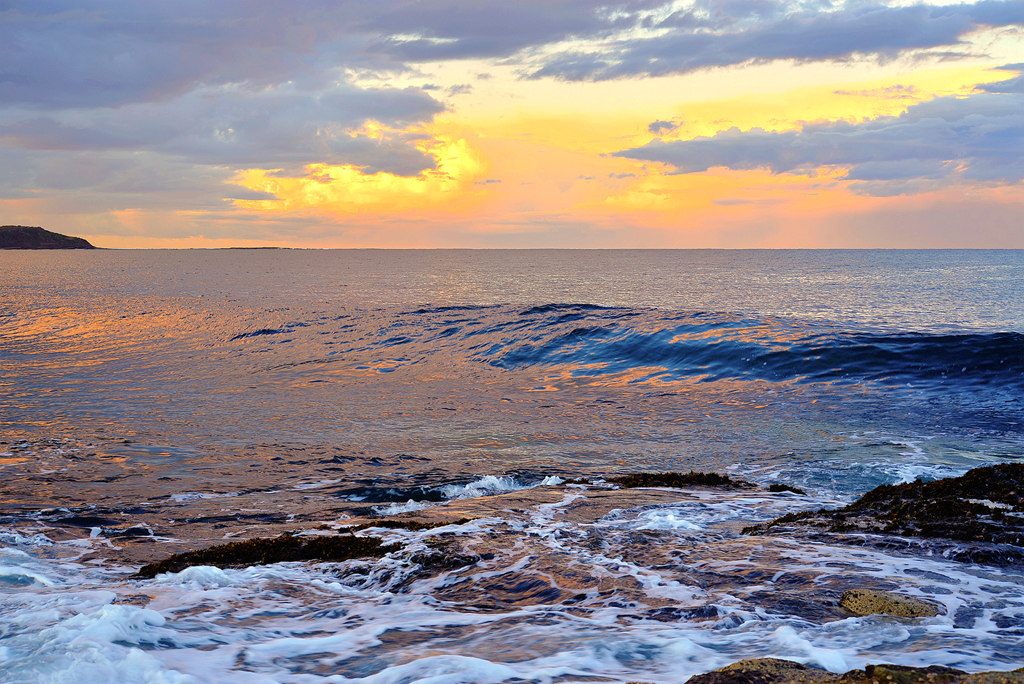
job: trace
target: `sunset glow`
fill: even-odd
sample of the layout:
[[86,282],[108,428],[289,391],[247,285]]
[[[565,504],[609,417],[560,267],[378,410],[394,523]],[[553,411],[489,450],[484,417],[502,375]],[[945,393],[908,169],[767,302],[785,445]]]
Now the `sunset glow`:
[[[211,8],[209,17],[168,17],[161,10],[135,8],[133,17],[159,34],[150,41],[120,31],[112,7],[85,15],[52,13],[31,4],[5,11],[4,31],[15,67],[34,84],[13,77],[0,86],[0,206],[7,224],[44,225],[109,247],[267,245],[303,247],[597,247],[1024,246],[1024,230],[1006,226],[1022,205],[1024,4],[1012,1],[956,5],[840,3],[823,12],[797,4],[771,3],[769,7],[688,2],[595,5],[570,1],[475,9],[455,24],[459,2],[424,6],[405,14],[400,4],[261,10],[243,23],[262,40],[259,57],[248,51],[254,38]],[[118,75],[118,65],[74,51],[100,38],[114,40],[125,55],[145,50],[150,61]],[[62,55],[34,56],[40,44],[76,36]],[[216,51],[193,34],[203,22],[221,32]],[[185,44],[198,53],[194,64],[173,57]],[[293,34],[277,30],[280,24],[307,28]],[[903,230],[875,231],[897,221]]]

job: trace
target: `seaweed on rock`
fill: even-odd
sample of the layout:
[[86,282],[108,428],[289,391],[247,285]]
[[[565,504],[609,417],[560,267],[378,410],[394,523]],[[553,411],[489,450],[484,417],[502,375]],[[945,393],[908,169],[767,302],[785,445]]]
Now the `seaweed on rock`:
[[754,488],[753,484],[740,480],[735,480],[719,474],[691,471],[687,473],[674,472],[658,473],[637,473],[623,476],[607,478],[607,481],[625,488],[657,487],[683,488],[696,487],[745,488]]
[[220,545],[200,550],[175,554],[161,561],[145,565],[135,574],[136,578],[152,578],[161,573],[178,572],[192,566],[207,565],[223,568],[249,566],[291,561],[329,561],[338,562],[355,558],[370,557],[380,557],[399,548],[397,544],[385,545],[378,539],[370,537],[357,537],[350,534],[334,536],[299,536],[287,533],[275,538],[259,538]]
[[689,684],[946,684],[1018,684],[1024,682],[1024,668],[1007,672],[994,671],[970,674],[958,669],[936,665],[925,667],[917,667],[889,664],[868,665],[862,670],[852,670],[841,675],[791,661],[774,658],[759,658],[740,661],[719,669],[692,677]]
[[844,508],[832,510],[826,509],[789,514],[768,522],[744,528],[743,534],[761,534],[776,531],[791,531],[810,528],[832,533],[866,533],[930,539],[943,539],[970,543],[970,548],[954,554],[964,560],[1002,564],[1024,557],[1024,501],[1024,463],[1005,463],[974,469],[961,476],[928,482],[918,481],[903,484],[878,486]]
[[788,492],[800,495],[806,495],[806,491],[800,488],[793,486],[780,483],[774,483],[768,486],[768,491],[775,493]]
[[345,528],[345,531],[352,532],[375,528],[392,529],[402,529],[415,532],[434,529],[441,527],[452,525],[461,525],[472,521],[472,519],[464,517],[456,520],[425,522],[416,520],[392,519],[383,519],[361,524],[353,527]]

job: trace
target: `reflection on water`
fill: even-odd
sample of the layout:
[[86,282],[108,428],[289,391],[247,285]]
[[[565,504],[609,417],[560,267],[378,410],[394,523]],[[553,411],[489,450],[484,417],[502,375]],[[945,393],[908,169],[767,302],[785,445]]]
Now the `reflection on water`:
[[[225,252],[7,255],[5,319],[0,424],[14,436],[94,440],[94,453],[114,453],[123,438],[178,454],[143,469],[136,463],[115,476],[142,483],[146,472],[187,479],[225,468],[243,490],[254,446],[264,444],[328,445],[373,459],[413,453],[425,461],[390,476],[446,479],[498,472],[561,473],[568,462],[577,473],[696,467],[719,470],[762,455],[786,454],[787,467],[816,468],[821,459],[860,461],[848,436],[860,429],[930,437],[931,459],[953,454],[965,465],[1020,435],[1024,381],[1024,337],[1018,332],[983,332],[994,315],[1015,315],[1021,296],[1008,297],[970,322],[978,332],[922,333],[923,328],[952,327],[979,289],[1000,293],[1023,267],[1016,252],[985,256],[1006,262],[1000,271],[974,253],[956,257],[979,262],[969,291],[946,290],[947,307],[934,302],[926,320],[896,304],[947,274],[940,254],[922,252],[904,258],[923,282],[885,270],[891,253],[773,253],[769,270],[756,271],[763,253],[585,253],[592,262],[584,278],[577,252],[519,253],[513,263],[486,252]],[[910,330],[872,328],[870,303],[847,321],[821,321],[813,312],[833,302],[819,291],[845,281],[859,284],[842,302],[873,286]],[[576,304],[535,303],[546,286],[579,276]],[[839,492],[859,491],[876,482],[869,478],[839,483]],[[777,290],[737,291],[762,277],[778,284]],[[614,306],[627,292],[658,307]],[[453,272],[476,294],[451,294]],[[714,273],[718,283],[712,308],[706,286]],[[313,478],[337,476],[300,462]],[[767,314],[754,316],[724,311],[726,305]],[[802,301],[801,318],[779,317]],[[692,305],[680,311],[669,306],[692,298]],[[96,495],[84,482],[81,501]]]
[[[22,588],[0,599],[70,654],[88,625],[135,625],[90,656],[154,672],[217,672],[217,681],[252,681],[253,672],[281,681],[304,674],[408,682],[433,673],[473,681],[593,678],[673,681],[751,654],[787,655],[839,670],[882,656],[912,663],[954,662],[972,670],[1019,662],[1020,580],[937,560],[739,535],[744,524],[812,506],[838,505],[878,484],[955,475],[977,465],[1021,458],[1024,451],[1024,258],[1019,252],[317,252],[261,250],[209,252],[0,253],[0,585]],[[288,566],[224,572],[198,568],[142,586],[123,579],[133,566],[179,548],[296,530],[327,531],[381,512],[477,518],[447,533],[376,532],[413,543],[407,550],[372,567],[355,561],[337,570]],[[585,490],[549,479],[686,469],[725,471],[756,482],[798,485],[812,496]],[[895,583],[946,604],[947,616],[921,628],[842,618],[833,603],[851,573],[881,589]],[[0,635],[23,672],[65,662],[38,654],[33,629]],[[459,568],[431,566],[430,554],[473,559]]]

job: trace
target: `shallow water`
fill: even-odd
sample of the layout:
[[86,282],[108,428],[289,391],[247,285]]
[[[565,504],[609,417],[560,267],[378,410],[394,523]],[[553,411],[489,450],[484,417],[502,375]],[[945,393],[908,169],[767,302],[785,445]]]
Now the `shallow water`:
[[[884,551],[740,535],[743,526],[795,510],[840,505],[879,484],[956,475],[976,466],[1024,458],[1024,253],[1011,251],[755,252],[679,251],[220,251],[0,253],[0,606],[8,619],[0,631],[2,681],[439,681],[679,681],[743,657],[779,655],[839,671],[878,661],[1008,670],[1024,664],[1024,578],[1018,570],[965,565],[910,549]],[[405,511],[470,523],[421,532],[367,530],[407,545],[379,563],[285,564],[241,570],[193,569],[149,581],[128,578],[142,562],[218,541],[294,531],[329,533],[341,523]],[[694,468],[803,487],[810,495],[584,488],[557,479]],[[844,616],[834,604],[844,588],[895,588],[943,603],[945,615],[915,622]],[[464,560],[459,567],[431,567],[431,553]]]

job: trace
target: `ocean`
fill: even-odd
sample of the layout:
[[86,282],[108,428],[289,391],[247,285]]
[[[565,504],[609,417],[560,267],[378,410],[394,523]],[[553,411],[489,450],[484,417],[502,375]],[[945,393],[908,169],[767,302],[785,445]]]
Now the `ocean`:
[[[978,466],[1024,461],[1024,251],[614,250],[230,250],[0,251],[0,682],[91,682],[675,682],[749,657],[780,656],[837,672],[880,662],[1002,671],[1024,666],[1024,568],[971,565],[924,546],[743,535],[743,527],[793,512],[845,505],[877,485],[956,476]],[[445,525],[419,530],[372,527],[356,533],[400,545],[382,558],[224,568],[200,566],[147,579],[132,577],[141,565],[177,552],[280,533],[335,535],[347,525],[413,514]],[[762,485],[784,484],[806,491],[619,489],[606,480],[629,472],[712,471]],[[841,592],[853,588],[890,589],[939,603],[944,611],[935,618],[850,617],[835,606]]]

